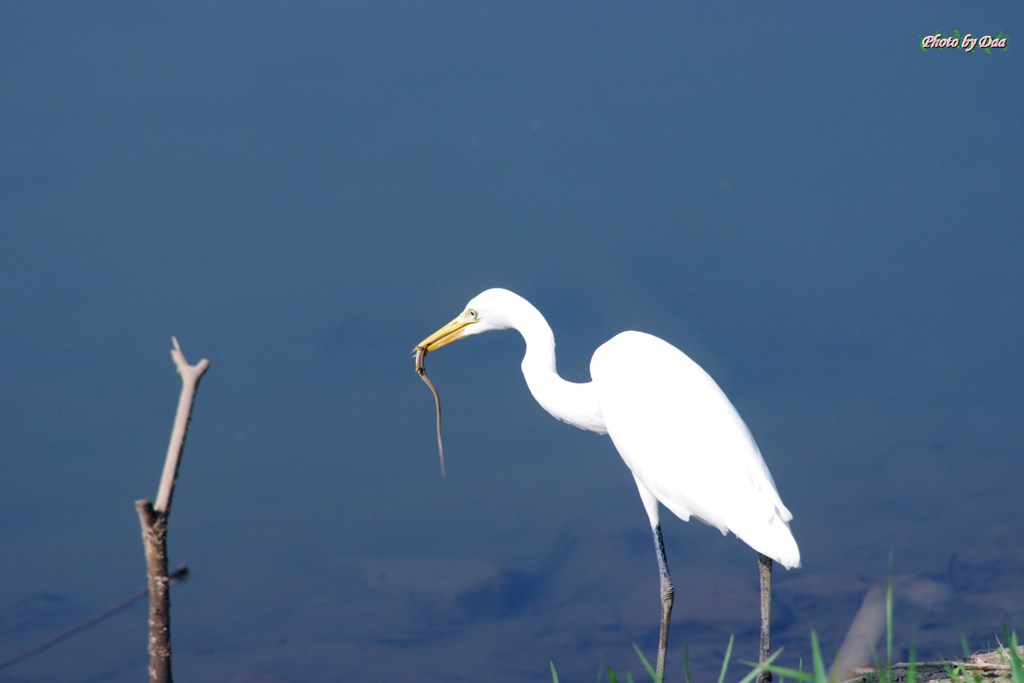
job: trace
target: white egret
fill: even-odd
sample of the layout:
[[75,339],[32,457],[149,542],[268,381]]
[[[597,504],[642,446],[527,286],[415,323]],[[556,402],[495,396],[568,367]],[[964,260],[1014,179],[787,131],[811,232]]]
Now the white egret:
[[416,346],[429,353],[465,336],[509,328],[519,331],[527,345],[521,367],[528,387],[539,404],[555,418],[582,429],[609,435],[634,478],[652,529],[660,572],[661,616],[657,671],[664,675],[669,625],[674,592],[666,558],[659,519],[659,503],[687,522],[692,516],[726,534],[730,531],[758,552],[761,592],[761,629],[760,658],[763,663],[770,649],[769,628],[772,559],[789,569],[800,566],[800,552],[788,525],[793,516],[784,505],[759,450],[742,419],[714,380],[683,352],[657,337],[634,331],[622,332],[596,349],[590,364],[592,382],[570,383],[557,375],[554,334],[542,314],[525,299],[506,289],[489,289],[474,297],[460,315]]

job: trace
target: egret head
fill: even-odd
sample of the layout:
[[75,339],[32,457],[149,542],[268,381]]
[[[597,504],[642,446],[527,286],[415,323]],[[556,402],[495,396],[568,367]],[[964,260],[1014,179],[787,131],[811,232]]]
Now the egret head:
[[512,327],[511,314],[526,301],[509,290],[496,288],[484,291],[471,299],[462,313],[446,325],[419,343],[417,347],[429,352],[434,351],[465,336]]

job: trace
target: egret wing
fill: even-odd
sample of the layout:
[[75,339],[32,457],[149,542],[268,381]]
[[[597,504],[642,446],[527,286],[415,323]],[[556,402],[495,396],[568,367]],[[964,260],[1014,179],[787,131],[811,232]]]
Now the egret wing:
[[624,461],[637,479],[661,504],[686,521],[692,515],[724,532],[731,531],[754,548],[790,567],[799,565],[799,552],[787,525],[792,516],[780,499],[771,476],[746,425],[713,379],[683,352],[659,338],[639,332],[623,332],[600,347],[593,356],[591,370],[607,431]]

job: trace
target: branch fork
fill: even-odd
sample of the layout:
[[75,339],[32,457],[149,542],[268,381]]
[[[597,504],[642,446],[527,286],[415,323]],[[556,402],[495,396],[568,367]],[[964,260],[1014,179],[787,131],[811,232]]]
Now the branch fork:
[[148,499],[136,500],[136,507],[140,522],[147,566],[149,601],[149,652],[150,656],[149,677],[150,683],[172,683],[171,667],[170,614],[169,587],[172,578],[168,576],[167,543],[168,520],[172,498],[198,384],[209,365],[208,359],[203,359],[193,366],[188,363],[176,338],[172,337],[171,357],[182,380],[182,388],[155,505]]

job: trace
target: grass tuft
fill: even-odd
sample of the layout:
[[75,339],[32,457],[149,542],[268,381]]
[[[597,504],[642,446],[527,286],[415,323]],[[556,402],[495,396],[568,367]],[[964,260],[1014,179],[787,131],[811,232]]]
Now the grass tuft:
[[1016,632],[1009,632],[1004,624],[1004,638],[1007,642],[1008,648],[1008,656],[1010,661],[1011,677],[1012,683],[1024,683],[1024,666],[1020,653],[1020,648]]
[[[963,662],[918,662],[916,646],[911,643],[908,664],[894,664],[892,558],[890,554],[885,604],[886,639],[885,662],[879,661],[878,653],[873,650],[876,673],[855,680],[859,682],[893,683],[916,680],[919,669],[923,670],[922,675],[927,676],[929,672],[944,671],[950,683],[984,683],[991,680],[973,660],[966,635],[961,635],[960,642],[964,657]],[[781,649],[773,653],[764,665],[744,662],[753,668],[742,678],[740,683],[750,683],[763,671],[767,670],[776,676],[777,683],[785,683],[789,680],[798,683],[837,683],[838,672],[829,673],[825,666],[817,633],[813,630],[810,635],[812,655],[812,671],[806,671],[802,659],[797,669],[774,665],[775,660],[782,653]],[[1006,645],[1000,644],[1000,653],[1003,663],[998,668],[1009,673],[1011,683],[1024,683],[1024,667],[1017,633],[1003,626],[1003,640]],[[734,645],[734,637],[730,636],[717,683],[725,683]],[[652,683],[663,683],[639,647],[634,643],[634,649]],[[684,674],[686,683],[693,683],[688,649],[684,646]],[[609,683],[621,683],[611,666],[605,671]],[[555,664],[551,662],[552,683],[559,683]],[[633,675],[627,674],[624,683],[634,683]],[[999,680],[1006,681],[1005,674]]]

